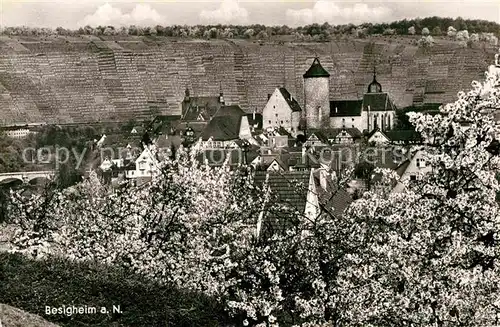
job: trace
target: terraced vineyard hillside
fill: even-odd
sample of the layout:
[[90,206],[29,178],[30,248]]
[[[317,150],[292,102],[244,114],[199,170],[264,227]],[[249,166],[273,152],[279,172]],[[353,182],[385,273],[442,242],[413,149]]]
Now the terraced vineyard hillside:
[[458,44],[441,42],[428,49],[418,48],[404,38],[338,41],[327,43],[263,43],[241,40],[186,41],[131,36],[104,40],[95,36],[22,38],[2,36],[0,40],[0,124],[29,123],[72,123],[137,119],[148,118],[154,113],[179,114],[185,88],[189,87],[192,95],[217,95],[221,84],[227,103],[239,104],[245,111],[262,110],[269,94],[278,86],[284,86],[302,103],[302,76],[316,55],[331,75],[331,99],[355,99],[360,97],[371,80],[373,67],[377,67],[377,78],[399,107],[422,103],[447,102],[453,100],[459,90],[468,89],[472,80],[481,78],[487,66],[493,62],[494,47],[461,48]]

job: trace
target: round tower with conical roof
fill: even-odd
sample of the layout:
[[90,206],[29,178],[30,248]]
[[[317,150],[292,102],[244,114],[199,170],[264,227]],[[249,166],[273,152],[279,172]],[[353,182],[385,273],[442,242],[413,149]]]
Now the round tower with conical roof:
[[330,74],[324,69],[320,63],[319,58],[315,58],[312,64],[303,76],[304,80],[304,111],[303,113],[307,129],[327,128],[329,126],[330,114],[329,87],[329,82]]

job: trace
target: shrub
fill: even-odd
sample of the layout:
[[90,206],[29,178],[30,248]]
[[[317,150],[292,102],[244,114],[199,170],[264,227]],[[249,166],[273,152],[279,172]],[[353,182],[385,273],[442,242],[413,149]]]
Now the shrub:
[[467,41],[469,38],[469,34],[467,30],[462,30],[456,33],[456,39],[459,41]]
[[422,38],[418,40],[417,46],[425,48],[433,46],[434,42],[434,39],[430,35],[428,36],[422,36]]
[[447,31],[447,35],[450,37],[455,37],[457,33],[457,31],[453,26],[449,26]]

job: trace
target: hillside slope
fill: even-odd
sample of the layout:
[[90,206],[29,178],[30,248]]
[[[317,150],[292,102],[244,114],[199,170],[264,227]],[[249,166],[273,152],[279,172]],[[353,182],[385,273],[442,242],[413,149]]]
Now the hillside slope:
[[389,39],[349,40],[326,43],[305,43],[263,44],[242,40],[184,41],[130,36],[105,40],[92,36],[68,37],[15,37],[0,36],[0,124],[33,122],[62,123],[105,121],[123,121],[148,117],[154,113],[179,114],[179,103],[183,99],[185,87],[189,87],[192,95],[217,95],[221,84],[227,103],[237,103],[246,111],[261,111],[269,94],[278,86],[284,86],[302,103],[302,76],[315,56],[319,56],[322,64],[331,74],[331,99],[354,99],[360,97],[371,80],[374,64],[377,68],[377,79],[400,107],[423,102],[447,102],[453,100],[459,90],[468,89],[472,80],[481,78],[487,66],[493,62],[494,48],[462,48],[456,44],[440,42],[430,49],[416,48],[408,38],[396,37]]

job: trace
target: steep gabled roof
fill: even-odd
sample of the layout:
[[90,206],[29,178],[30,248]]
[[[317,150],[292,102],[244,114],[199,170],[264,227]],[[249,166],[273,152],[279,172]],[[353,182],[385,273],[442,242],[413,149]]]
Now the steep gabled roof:
[[278,156],[274,158],[270,163],[265,166],[266,170],[271,166],[273,162],[276,162],[284,171],[288,171],[288,165],[280,159],[280,156]]
[[292,95],[284,87],[280,87],[279,90],[282,95],[286,101],[289,107],[291,108],[292,112],[297,112],[302,111],[300,106],[296,99],[292,97]]
[[221,106],[218,96],[201,96],[197,97],[190,97],[186,99],[182,102],[182,119],[186,121],[192,121],[197,120],[200,114],[204,117],[213,117],[218,110]]
[[239,134],[241,121],[241,116],[232,115],[234,116],[219,116],[213,117],[201,134],[202,139],[205,141],[212,137],[214,141],[225,141],[234,140],[239,138]]
[[339,100],[337,101],[330,101],[330,117],[337,117],[356,116],[360,116],[362,111],[363,105],[363,100]]
[[245,115],[245,113],[241,108],[239,105],[222,105],[213,116],[216,117],[225,116],[229,116],[240,117]]
[[322,66],[318,58],[315,58],[311,66],[310,67],[303,76],[305,78],[324,77],[329,77],[330,75]]
[[398,166],[395,170],[398,175],[399,176],[401,177],[406,171],[411,161],[408,159],[407,159]]
[[304,213],[306,202],[310,175],[310,171],[296,172],[285,171],[283,172],[278,172],[256,171],[254,177],[254,182],[256,186],[261,187],[264,185],[266,179],[266,175],[269,174],[268,184],[271,191],[273,193],[277,196],[277,200],[281,203],[287,204],[301,213]]
[[310,129],[310,134],[308,138],[307,139],[308,142],[312,136],[314,136],[320,141],[326,145],[328,145],[329,144],[328,135],[322,131],[320,130],[315,130],[311,131]]
[[370,111],[392,111],[396,109],[394,105],[390,99],[388,93],[366,93],[363,98],[363,106],[364,110],[368,110],[368,106],[370,107]]
[[342,131],[344,131],[354,139],[363,137],[362,136],[362,133],[356,128],[351,128],[337,128],[329,129],[327,132],[328,137],[330,138],[334,138],[338,136]]
[[325,176],[326,180],[326,189],[323,189],[321,185],[321,177],[322,169],[317,169],[313,174],[317,193],[319,202],[324,208],[337,217],[341,216],[345,210],[350,204],[353,200],[352,196],[344,189],[340,189],[335,185],[330,176]]

